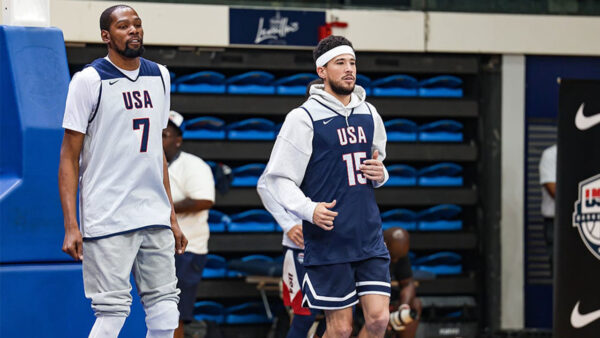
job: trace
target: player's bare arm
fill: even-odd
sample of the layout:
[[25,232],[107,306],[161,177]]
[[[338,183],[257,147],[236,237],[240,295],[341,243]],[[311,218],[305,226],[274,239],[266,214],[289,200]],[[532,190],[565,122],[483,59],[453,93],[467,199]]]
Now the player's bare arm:
[[554,182],[550,182],[543,184],[544,187],[548,193],[549,193],[552,198],[555,198],[556,187],[556,183]]
[[169,201],[171,205],[171,213],[170,217],[171,227],[175,240],[175,249],[177,254],[183,254],[188,243],[187,239],[181,230],[179,226],[175,212],[175,208],[172,199],[171,195],[169,178],[168,171],[168,166],[167,162],[166,157],[163,152],[163,184],[167,193]]
[[76,214],[78,181],[79,175],[79,159],[84,139],[85,134],[67,129],[65,129],[61,149],[59,167],[59,192],[62,206],[64,221],[65,235],[62,250],[76,260],[83,260],[82,241],[82,236],[79,227]]
[[334,219],[338,216],[338,212],[332,211],[331,210],[336,204],[336,200],[329,203],[322,202],[318,203],[313,215],[313,223],[323,229],[328,231],[333,229],[333,223]]
[[185,199],[173,204],[176,213],[192,213],[199,212],[205,210],[211,209],[214,204],[214,202],[210,200],[198,200],[189,198],[185,198]]
[[378,182],[383,182],[384,178],[384,166],[382,162],[378,160],[379,155],[378,150],[374,150],[372,159],[365,160],[360,167],[361,171],[367,179]]

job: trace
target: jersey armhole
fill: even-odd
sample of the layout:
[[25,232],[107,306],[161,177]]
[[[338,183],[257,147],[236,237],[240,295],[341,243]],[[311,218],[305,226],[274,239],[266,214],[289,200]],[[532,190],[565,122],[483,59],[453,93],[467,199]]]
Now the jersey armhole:
[[99,108],[102,92],[102,81],[100,81],[100,85],[98,97],[96,107],[93,112],[91,117],[88,122],[88,124],[92,122],[95,118],[97,114],[97,112]]
[[163,87],[163,90],[165,95],[167,94],[165,82],[163,76],[164,75],[162,71],[160,70],[160,66],[159,68],[160,76]]
[[370,114],[372,115],[370,116],[373,116],[372,109],[371,111],[370,105],[369,103],[365,101],[365,103],[368,109]]
[[314,119],[313,119],[311,114],[310,113],[305,107],[301,106],[300,108],[302,109],[306,112],[313,123],[314,125]]

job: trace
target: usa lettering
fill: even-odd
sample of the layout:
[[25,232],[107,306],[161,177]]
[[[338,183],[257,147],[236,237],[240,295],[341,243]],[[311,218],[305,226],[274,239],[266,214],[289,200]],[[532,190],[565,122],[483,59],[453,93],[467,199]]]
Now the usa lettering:
[[358,126],[356,129],[353,125],[349,127],[337,129],[337,133],[340,145],[344,146],[350,144],[362,143],[366,144],[367,142],[366,134],[361,126]]
[[586,207],[589,207],[600,206],[600,188],[593,188],[589,189],[586,189],[585,194],[585,199]]
[[125,107],[128,111],[135,107],[136,109],[147,108],[153,108],[153,107],[150,95],[148,91],[144,89],[143,94],[139,91],[127,92],[122,92]]

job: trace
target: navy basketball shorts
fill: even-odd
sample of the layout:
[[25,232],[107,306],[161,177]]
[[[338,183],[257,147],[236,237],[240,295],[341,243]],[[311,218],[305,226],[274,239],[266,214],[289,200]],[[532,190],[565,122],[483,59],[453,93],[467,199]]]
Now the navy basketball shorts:
[[326,265],[304,266],[306,272],[303,283],[303,305],[313,309],[334,310],[350,307],[358,303],[359,297],[370,294],[377,294],[390,297],[391,289],[389,267],[389,257],[374,257],[361,261]]
[[175,262],[176,274],[178,281],[177,286],[180,290],[178,308],[180,315],[180,320],[187,322],[193,320],[193,313],[197,292],[197,288],[202,278],[203,270],[207,260],[207,254],[195,254],[190,252],[186,252],[181,255],[175,255]]
[[305,272],[303,264],[304,256],[304,251],[301,249],[295,249],[284,246],[284,258],[282,280],[282,296],[284,305],[292,308],[294,314],[299,315],[311,315],[310,308],[302,306],[303,293],[302,290],[302,284]]

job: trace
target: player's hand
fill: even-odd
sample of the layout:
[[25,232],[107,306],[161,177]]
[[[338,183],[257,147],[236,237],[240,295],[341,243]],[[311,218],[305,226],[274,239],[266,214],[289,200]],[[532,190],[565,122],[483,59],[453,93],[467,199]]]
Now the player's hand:
[[187,239],[181,230],[179,226],[177,221],[172,221],[171,228],[172,231],[174,236],[175,242],[175,249],[176,253],[182,255],[185,251],[186,247],[188,243]]
[[379,153],[377,149],[373,153],[372,159],[366,160],[363,163],[360,167],[360,170],[364,175],[367,179],[378,182],[382,182],[384,179],[384,166],[382,162],[378,160]]
[[78,228],[74,228],[66,231],[62,248],[62,251],[66,253],[76,260],[83,260],[82,237],[81,233]]
[[333,229],[333,222],[338,213],[330,210],[329,209],[333,208],[336,204],[336,200],[329,203],[322,202],[317,204],[317,206],[314,211],[313,216],[313,223],[323,229],[328,231]]
[[298,224],[294,226],[287,232],[287,235],[292,241],[295,244],[299,247],[303,249],[304,249],[304,243],[303,239],[302,224]]

